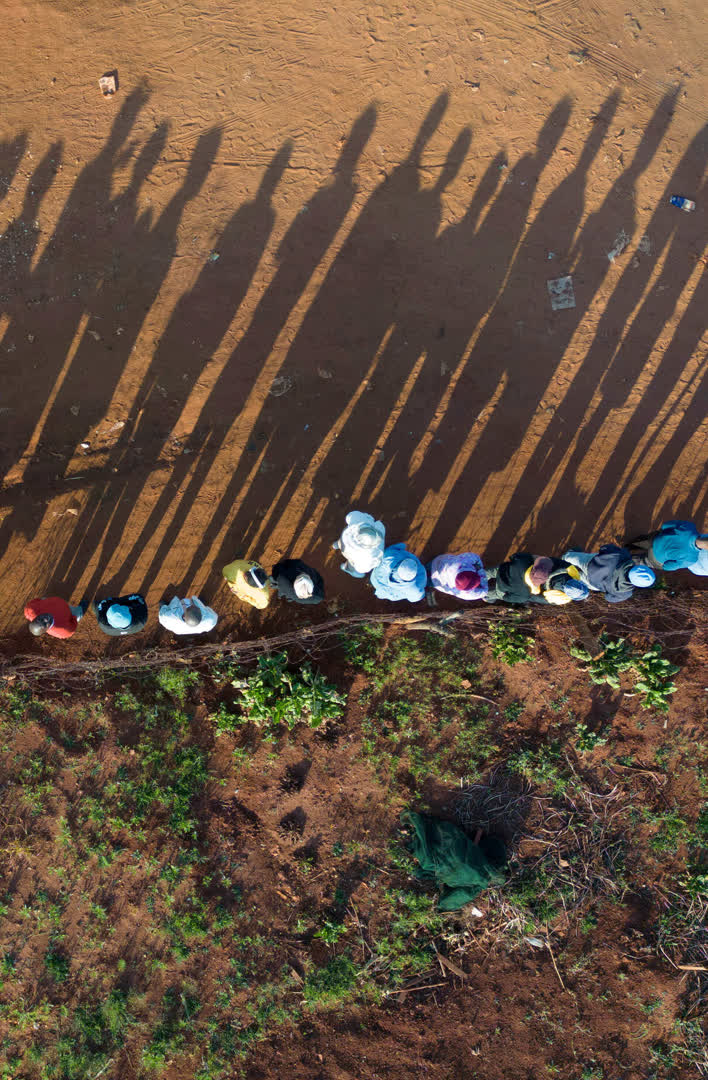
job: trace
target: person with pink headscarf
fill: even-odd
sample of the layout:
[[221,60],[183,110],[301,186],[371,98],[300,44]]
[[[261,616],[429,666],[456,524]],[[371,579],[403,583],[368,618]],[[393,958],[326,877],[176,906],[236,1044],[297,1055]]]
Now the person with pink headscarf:
[[487,577],[480,556],[470,551],[458,554],[448,553],[435,557],[429,565],[429,578],[432,589],[427,591],[430,605],[435,603],[433,589],[459,599],[467,601],[483,599],[487,592]]

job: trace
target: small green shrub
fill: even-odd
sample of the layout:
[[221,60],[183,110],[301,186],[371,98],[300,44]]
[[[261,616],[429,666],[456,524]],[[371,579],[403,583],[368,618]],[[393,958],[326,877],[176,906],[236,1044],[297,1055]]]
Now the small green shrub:
[[597,748],[606,744],[608,740],[598,732],[589,729],[585,723],[579,722],[575,725],[575,745],[579,752],[590,752]]
[[599,685],[606,684],[615,689],[620,689],[620,675],[632,667],[634,660],[634,653],[623,637],[613,640],[603,633],[600,637],[600,643],[603,647],[602,653],[598,656],[593,658],[583,646],[571,646],[570,654],[588,665],[586,669],[593,683]]
[[501,660],[510,666],[533,660],[531,652],[535,645],[533,637],[523,631],[520,627],[508,622],[499,622],[491,625],[489,629],[490,644],[494,657]]
[[346,660],[354,667],[368,674],[372,674],[377,665],[384,636],[384,627],[379,624],[365,624],[351,632],[340,636],[340,641]]
[[571,655],[587,664],[586,670],[594,684],[606,684],[615,689],[620,689],[620,676],[631,669],[634,673],[634,689],[642,695],[641,702],[643,708],[667,713],[670,703],[670,695],[676,691],[676,685],[670,680],[680,669],[663,657],[661,645],[656,643],[639,656],[623,637],[613,640],[603,633],[599,638],[604,650],[600,656],[593,658],[584,647],[576,645],[570,648]]
[[508,759],[507,766],[511,771],[521,775],[530,782],[541,787],[549,787],[554,795],[561,795],[568,789],[569,779],[562,773],[560,745],[556,742],[540,746],[537,750],[527,749],[519,752]]
[[70,970],[70,966],[69,959],[64,951],[52,943],[45,953],[44,958],[44,963],[47,970],[56,983],[62,983],[68,979]]
[[282,652],[273,655],[259,657],[256,671],[245,677],[232,680],[232,685],[241,693],[243,709],[249,721],[261,727],[277,727],[284,725],[291,729],[304,720],[313,728],[319,727],[324,721],[338,718],[342,715],[345,699],[333,685],[329,684],[319,672],[314,672],[308,662],[294,671],[289,670],[287,653]]
[[660,644],[656,643],[633,663],[638,677],[635,683],[635,689],[643,694],[641,705],[645,708],[664,713],[668,711],[670,703],[670,695],[676,692],[676,686],[671,677],[679,671],[678,666],[671,663],[662,656],[662,650]]
[[356,987],[357,969],[348,954],[342,954],[331,959],[326,966],[315,969],[307,974],[303,987],[303,996],[306,1003],[311,1007],[317,1007],[325,1005],[331,1005],[344,1000],[353,994]]

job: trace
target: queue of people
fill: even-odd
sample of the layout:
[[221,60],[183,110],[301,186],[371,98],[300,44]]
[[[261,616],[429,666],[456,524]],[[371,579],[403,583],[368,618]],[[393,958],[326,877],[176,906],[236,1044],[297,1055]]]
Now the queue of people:
[[[434,605],[436,591],[466,602],[481,600],[487,603],[562,605],[583,600],[592,592],[601,593],[610,604],[628,600],[636,590],[654,586],[657,572],[685,569],[698,576],[708,576],[708,537],[689,521],[667,521],[657,530],[628,541],[625,547],[609,542],[594,552],[570,549],[561,557],[541,556],[519,551],[495,567],[485,567],[480,556],[471,552],[439,554],[427,566],[401,542],[386,545],[386,527],[367,512],[353,511],[346,515],[345,527],[332,548],[342,555],[341,571],[361,580],[367,577],[376,597],[394,602],[427,600]],[[241,601],[263,611],[275,596],[293,603],[317,605],[326,599],[322,575],[300,559],[281,559],[269,573],[256,560],[236,559],[223,568],[222,574],[232,594]],[[70,638],[90,606],[85,602],[73,606],[58,596],[32,599],[23,610],[32,635]],[[135,593],[91,603],[99,627],[107,636],[126,636],[143,630],[148,623],[148,608],[144,596]],[[159,605],[158,622],[177,636],[207,633],[217,625],[219,615],[197,597],[174,598]]]

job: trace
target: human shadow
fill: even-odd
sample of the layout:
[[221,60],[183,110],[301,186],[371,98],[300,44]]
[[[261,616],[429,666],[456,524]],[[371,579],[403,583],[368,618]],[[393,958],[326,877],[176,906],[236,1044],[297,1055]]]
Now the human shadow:
[[[626,396],[645,360],[644,344],[635,340],[631,351],[619,343],[654,273],[654,258],[637,258],[628,262],[604,308],[587,353],[570,382],[559,382],[553,387],[563,400],[550,408],[553,416],[516,481],[489,545],[493,552],[505,550],[511,541],[524,542],[523,526],[533,517],[533,530],[537,545],[552,542],[558,549],[572,540],[576,542],[595,526],[586,493],[576,487],[577,471],[619,392]],[[662,99],[646,129],[627,171],[618,178],[597,212],[589,216],[579,237],[575,277],[581,284],[597,271],[598,261],[609,267],[605,246],[595,242],[603,229],[608,237],[614,232],[615,224],[607,231],[608,220],[617,223],[615,201],[630,198],[633,221],[637,181],[652,161],[670,124],[676,93],[673,89]],[[658,257],[669,247],[669,263],[673,275],[664,282],[664,290],[654,296],[654,309],[647,315],[646,332],[652,342],[673,310],[680,291],[681,268],[674,261],[678,249],[669,246],[677,224],[663,206],[678,177],[686,173],[686,163],[696,158],[697,144],[695,139],[671,180],[646,232]],[[618,479],[605,477],[611,487],[603,487],[593,502],[596,508],[609,499]],[[545,485],[563,465],[551,497],[542,498],[539,477]],[[644,336],[643,324],[637,323],[640,335]],[[592,405],[599,391],[600,402]]]
[[24,132],[12,138],[0,141],[0,202],[4,200],[11,189],[17,170],[26,150],[28,142],[28,134]]
[[[284,546],[308,518],[312,485],[337,433],[367,382],[384,362],[387,335],[394,329],[401,303],[405,303],[406,287],[427,255],[439,223],[441,184],[426,190],[421,183],[421,156],[447,110],[448,97],[444,93],[433,103],[405,159],[386,176],[365,203],[331,265],[278,371],[292,391],[282,396],[263,398],[257,422],[268,438],[261,451],[256,482],[251,484],[230,524],[220,554],[255,545],[260,536],[275,529],[281,516],[286,520],[283,528]],[[221,526],[224,514],[234,505],[234,495],[246,484],[252,462],[242,459],[214,525]],[[448,182],[461,163],[459,157],[470,137],[465,129],[443,168],[442,185]],[[386,393],[389,400],[395,389],[395,379]]]
[[21,458],[29,443],[62,369],[84,312],[91,309],[95,299],[97,281],[101,279],[110,256],[111,232],[109,223],[113,180],[121,152],[133,129],[137,116],[148,100],[147,90],[141,85],[127,96],[99,153],[82,169],[73,186],[50,238],[33,271],[25,276],[23,286],[23,304],[16,307],[4,341],[5,350],[15,353],[4,380],[4,397],[7,406],[12,409],[13,423],[7,442],[16,460]]
[[[540,131],[535,150],[522,156],[500,188],[479,226],[478,219],[482,208],[477,194],[464,218],[446,229],[436,240],[436,256],[440,281],[434,309],[428,315],[426,378],[416,385],[401,416],[385,459],[372,473],[370,498],[377,509],[391,486],[414,507],[427,498],[434,519],[443,508],[445,495],[439,490],[441,479],[451,472],[470,432],[472,403],[475,413],[492,399],[509,359],[508,351],[498,353],[495,348],[478,363],[466,356],[468,342],[489,310],[496,319],[495,338],[518,314],[518,301],[499,307],[507,289],[500,293],[510,268],[517,268],[517,251],[540,177],[551,158],[570,118],[570,100],[562,99],[552,111]],[[488,171],[482,186],[485,199],[494,193],[493,178]],[[397,462],[398,481],[391,485],[389,475],[394,478],[393,462]],[[449,265],[455,265],[457,273],[449,274]],[[411,433],[418,436],[418,443],[411,443]],[[436,495],[444,501],[436,507]]]
[[[107,559],[112,555],[112,542],[122,536],[147,478],[140,459],[154,460],[178,422],[188,399],[208,362],[220,344],[247,292],[270,237],[276,218],[272,199],[290,161],[293,145],[288,139],[275,155],[266,170],[254,198],[237,209],[222,232],[217,243],[218,259],[206,261],[192,289],[182,296],[157,347],[134,407],[135,418],[117,445],[114,456],[120,476],[110,484],[112,504],[115,510],[105,548]],[[124,552],[121,566],[115,573],[119,580],[126,575],[159,527],[175,500],[175,493],[194,464],[195,458],[181,453],[174,462],[171,481],[160,494],[136,538]],[[211,449],[211,439],[208,431],[198,451],[208,453]],[[191,348],[185,352],[185,341],[191,342]],[[174,442],[179,452],[182,442]]]
[[[81,393],[82,406],[77,418],[81,426],[74,427],[64,445],[67,465],[82,434],[96,426],[106,415],[112,396],[149,312],[165,280],[176,254],[178,229],[187,204],[198,196],[210,171],[221,140],[221,131],[216,127],[203,134],[197,142],[182,183],[154,223],[149,211],[138,218],[135,199],[142,183],[162,153],[167,128],[159,126],[138,157],[130,186],[117,202],[114,213],[121,256],[110,281],[101,290],[100,303],[80,345],[52,412],[55,424],[60,429],[71,409],[70,401]],[[82,537],[78,546],[72,538],[66,576],[77,582],[91,558],[100,551],[92,586],[102,577],[105,563],[114,553],[117,539],[122,536],[127,518],[127,503],[138,500],[142,478],[138,454],[122,466],[119,439],[77,522],[75,536]],[[104,349],[100,364],[96,364],[96,348],[105,344],[91,337],[90,326],[102,326],[95,334],[105,334],[105,326],[121,330]],[[117,308],[121,326],[115,326]]]
[[[592,216],[594,248],[591,257],[585,257],[576,237],[585,212],[586,190],[591,168],[604,143],[619,102],[619,93],[613,92],[595,116],[584,147],[572,171],[549,193],[522,239],[503,290],[475,344],[446,416],[444,442],[426,457],[422,469],[431,480],[441,475],[447,480],[442,486],[446,498],[437,503],[437,522],[429,538],[430,550],[446,547],[463,531],[474,532],[474,522],[468,515],[478,493],[480,477],[503,471],[528,434],[532,419],[552,384],[568,345],[611,266],[606,254],[623,223],[634,232],[635,208],[634,184],[639,173],[639,159],[616,181],[605,203],[605,211]],[[573,268],[575,277],[576,309],[548,313],[546,302],[546,277],[563,277]],[[516,532],[509,522],[504,530],[498,529],[487,546],[492,558],[505,553]],[[478,420],[471,430],[464,422],[460,399],[464,396],[472,404]],[[454,461],[454,473],[447,475],[446,464]],[[529,497],[528,486],[521,491],[522,500]],[[542,289],[543,293],[534,304],[531,298]]]
[[[179,535],[180,530],[207,478],[223,443],[224,433],[224,401],[233,403],[227,414],[227,423],[240,422],[242,449],[226,488],[204,527],[201,540],[188,567],[183,566],[185,583],[192,581],[219,533],[226,517],[245,490],[250,499],[245,513],[260,517],[268,500],[268,488],[261,473],[251,491],[247,491],[257,445],[253,438],[254,430],[264,424],[273,427],[268,408],[260,409],[262,400],[276,401],[267,394],[282,367],[279,357],[272,355],[277,338],[352,207],[357,192],[356,167],[375,126],[376,110],[371,105],[355,121],[333,169],[332,177],[308,200],[307,208],[298,213],[286,232],[277,252],[278,265],[271,281],[258,304],[248,327],[211,391],[198,419],[191,447],[200,455],[175,514],[144,577],[143,588],[149,587]],[[183,477],[190,466],[186,463],[179,468]]]
[[[674,419],[675,408],[668,408],[669,401],[686,378],[686,369],[704,337],[708,304],[708,273],[703,272],[663,354],[654,368],[645,374],[648,358],[659,345],[662,334],[695,267],[696,254],[706,249],[708,227],[679,216],[672,226],[672,234],[660,273],[652,284],[597,386],[602,399],[588,423],[583,426],[567,468],[568,484],[576,485],[586,456],[604,449],[603,424],[615,410],[624,410],[635,387],[642,385],[642,394],[628,422],[624,422],[621,431],[609,453],[602,452],[603,465],[588,494],[575,496],[582,509],[582,523],[578,531],[584,535],[587,529],[601,529],[612,516],[624,492],[623,476],[645,435],[664,413],[659,432]],[[673,214],[667,198],[668,191],[692,189],[701,204],[708,195],[708,183],[697,189],[695,184],[708,162],[708,126],[691,148],[668,185],[656,217]],[[625,509],[624,534],[634,535],[647,529],[666,478],[652,466],[642,487],[646,502],[643,508],[632,502],[632,513]],[[693,430],[681,423],[683,439],[687,442],[708,413],[708,398],[702,397],[703,418],[688,411]],[[650,452],[651,440],[644,444],[644,455]],[[687,160],[695,172],[688,178]],[[696,152],[702,144],[702,156]],[[650,227],[648,237],[655,235]]]
[[[358,498],[372,470],[378,467],[383,445],[388,452],[391,429],[427,372],[426,346],[435,335],[447,309],[436,302],[446,270],[436,243],[441,224],[443,195],[465,163],[472,138],[471,130],[464,126],[452,142],[434,184],[408,193],[409,205],[405,223],[396,227],[395,244],[402,251],[400,277],[388,316],[392,328],[378,354],[375,366],[361,394],[352,378],[364,373],[364,364],[371,361],[371,353],[358,345],[359,366],[353,365],[348,384],[350,399],[335,407],[329,418],[337,423],[336,438],[316,452],[315,465],[307,470],[307,486],[301,506],[300,523],[310,520],[323,493],[339,492],[344,499]],[[406,485],[398,486],[387,476],[387,513],[392,516],[405,500]],[[422,172],[423,138],[418,139],[402,168],[407,176]],[[291,492],[287,487],[281,494],[273,515],[291,513]],[[475,208],[478,214],[495,179],[490,176],[488,184],[483,184]],[[377,341],[374,335],[368,341],[369,349],[376,349]],[[292,532],[296,534],[299,522],[291,522]],[[310,420],[307,437],[314,424]]]

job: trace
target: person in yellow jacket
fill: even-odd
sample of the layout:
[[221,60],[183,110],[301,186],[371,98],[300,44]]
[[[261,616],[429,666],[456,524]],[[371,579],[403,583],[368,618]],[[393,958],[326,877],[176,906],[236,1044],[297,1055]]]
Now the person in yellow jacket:
[[269,604],[274,589],[269,576],[263,568],[257,561],[251,560],[237,559],[223,568],[222,574],[233,594],[241,600],[259,609],[265,609]]

